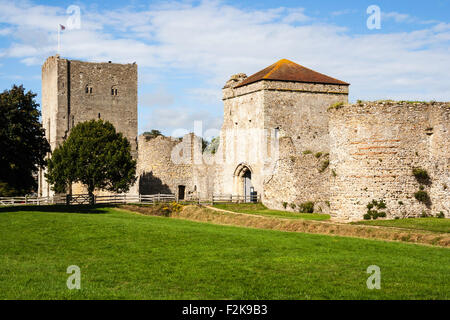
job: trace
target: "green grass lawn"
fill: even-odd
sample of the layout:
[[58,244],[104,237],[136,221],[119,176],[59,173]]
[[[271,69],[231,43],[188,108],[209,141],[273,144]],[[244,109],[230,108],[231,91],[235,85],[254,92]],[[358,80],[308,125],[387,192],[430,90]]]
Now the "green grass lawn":
[[214,207],[225,210],[233,211],[234,212],[251,214],[269,216],[285,218],[297,219],[320,220],[330,220],[330,215],[326,214],[321,214],[315,213],[311,214],[307,213],[298,213],[286,211],[275,210],[269,209],[260,203],[244,203],[240,204],[234,203],[221,203],[217,204],[214,204]]
[[[56,206],[52,212],[18,211],[2,208],[0,212],[0,299],[417,299],[450,299],[450,249],[400,243],[223,226],[162,217],[143,216],[108,208],[84,210],[80,213],[66,212]],[[369,265],[378,265],[381,269],[381,290],[368,290],[366,286],[367,275],[366,270]],[[66,268],[74,264],[81,268],[81,290],[68,290]],[[30,207],[24,210],[36,210]]]
[[409,219],[386,220],[376,220],[364,221],[353,223],[356,224],[374,225],[377,226],[392,227],[409,229],[429,231],[435,232],[446,233],[450,233],[450,219],[430,218],[407,218]]

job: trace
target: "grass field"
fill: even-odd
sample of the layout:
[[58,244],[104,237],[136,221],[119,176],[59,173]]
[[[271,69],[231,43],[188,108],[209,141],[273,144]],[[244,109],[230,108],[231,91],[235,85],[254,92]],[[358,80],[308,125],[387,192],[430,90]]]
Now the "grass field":
[[[390,242],[222,226],[162,217],[141,216],[111,208],[102,208],[70,211],[55,207],[52,212],[0,209],[0,299],[419,299],[450,299],[450,249]],[[366,270],[369,265],[378,265],[381,269],[381,290],[368,290],[366,286],[367,275]],[[81,290],[68,290],[66,268],[74,264],[81,268]]]
[[373,225],[378,226],[391,227],[428,231],[446,233],[450,233],[450,219],[428,218],[411,218],[407,219],[387,220],[376,220],[364,221],[353,223],[356,224]]
[[307,213],[298,213],[286,211],[275,210],[269,209],[260,203],[245,203],[241,204],[233,203],[222,203],[218,204],[214,204],[214,207],[225,210],[233,211],[234,212],[251,214],[268,216],[286,218],[297,219],[320,220],[329,220],[330,216],[327,214],[319,214],[315,213],[311,214]]

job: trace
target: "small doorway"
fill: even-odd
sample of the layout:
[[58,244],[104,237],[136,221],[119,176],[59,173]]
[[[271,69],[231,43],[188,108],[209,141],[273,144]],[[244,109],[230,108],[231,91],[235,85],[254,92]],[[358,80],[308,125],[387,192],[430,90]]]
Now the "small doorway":
[[237,195],[239,200],[237,201],[248,202],[254,202],[253,198],[255,198],[256,192],[254,189],[252,182],[252,171],[249,166],[243,164],[239,164],[234,173],[234,178],[233,195]]
[[180,200],[184,200],[185,198],[185,186],[183,185],[179,185],[178,188],[178,199]]
[[250,202],[251,194],[254,189],[252,185],[251,178],[251,174],[250,170],[246,170],[244,176],[243,175],[244,185],[244,202]]

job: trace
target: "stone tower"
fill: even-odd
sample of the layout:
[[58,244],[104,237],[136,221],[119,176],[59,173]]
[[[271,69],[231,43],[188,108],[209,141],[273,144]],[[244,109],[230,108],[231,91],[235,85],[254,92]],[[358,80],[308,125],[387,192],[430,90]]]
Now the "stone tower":
[[[137,64],[93,63],[64,59],[57,55],[48,58],[42,66],[42,122],[52,151],[69,136],[70,131],[77,123],[100,118],[111,122],[115,127],[117,131],[122,133],[130,141],[133,157],[137,157]],[[43,172],[39,173],[39,196],[46,196],[53,194],[44,177]]]
[[[308,166],[300,157],[304,151],[329,153],[328,115],[327,110],[332,104],[340,102],[347,103],[349,84],[309,69],[288,60],[283,59],[248,77],[241,73],[232,77],[223,88],[224,114],[224,121],[221,133],[221,143],[219,155],[223,158],[223,170],[218,185],[220,193],[244,195],[251,189],[263,195],[263,203],[277,207],[281,205],[279,199],[288,199],[285,201],[297,201],[297,195],[301,193],[301,186],[308,182],[304,171],[308,171]],[[315,180],[318,188],[323,187],[323,198],[327,200],[329,187],[327,179]],[[315,192],[305,186],[305,192]],[[289,162],[288,166],[283,168],[285,162]],[[296,160],[299,165],[292,165]]]

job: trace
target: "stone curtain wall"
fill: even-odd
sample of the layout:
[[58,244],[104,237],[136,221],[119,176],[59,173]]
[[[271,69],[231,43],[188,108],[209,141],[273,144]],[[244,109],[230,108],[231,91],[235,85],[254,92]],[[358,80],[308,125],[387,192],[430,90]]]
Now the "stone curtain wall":
[[[442,211],[448,218],[450,214],[450,103],[422,103],[388,102],[363,103],[330,110],[330,169],[336,173],[331,176],[331,212],[333,216],[347,220],[362,219],[367,210],[367,204],[373,200],[385,200],[387,207],[386,212],[388,218],[413,216],[417,217],[424,213],[435,215]],[[412,168],[424,168],[431,178],[431,185],[424,184],[424,189],[430,196],[431,204],[426,205],[415,199],[414,193],[418,191],[421,185],[413,175]]]
[[[329,209],[330,169],[324,164],[330,159],[326,152],[321,155],[311,153],[305,154],[296,152],[296,150],[291,137],[284,137],[280,139],[280,157],[276,164],[272,175],[268,175],[264,183],[264,204],[269,207],[275,209],[284,210],[283,202],[287,203],[286,209],[290,211],[298,211],[298,205],[310,201],[314,202],[315,212],[329,213]],[[291,203],[297,205],[293,210]]]
[[[160,136],[148,139],[145,135],[141,135],[138,142],[139,146],[138,165],[137,170],[139,181],[139,194],[175,193],[178,197],[178,185],[186,186],[185,195],[194,192],[192,159],[189,153],[192,148],[190,139],[187,139],[188,135],[182,140],[175,138]],[[177,163],[172,160],[172,152],[178,152],[184,163]]]

